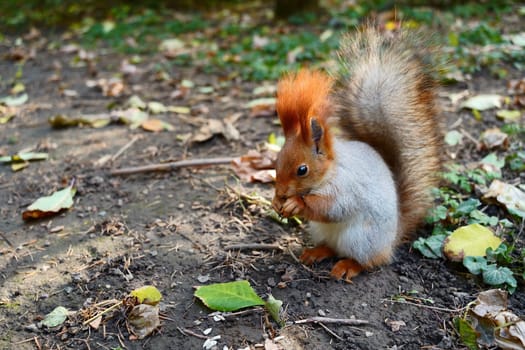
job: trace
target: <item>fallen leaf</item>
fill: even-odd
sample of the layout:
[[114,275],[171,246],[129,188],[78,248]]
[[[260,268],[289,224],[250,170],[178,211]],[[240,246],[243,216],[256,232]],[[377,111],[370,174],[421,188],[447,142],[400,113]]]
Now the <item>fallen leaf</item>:
[[133,307],[133,309],[129,312],[128,317],[128,321],[131,327],[131,331],[139,338],[137,339],[142,339],[149,335],[156,329],[160,326],[159,310],[159,306],[154,306],[147,304],[140,304]]
[[116,119],[120,122],[129,125],[132,130],[138,127],[145,121],[148,119],[148,114],[145,112],[137,108],[129,108],[125,110],[120,110],[112,111],[111,116]]
[[477,333],[469,322],[462,318],[456,317],[454,320],[454,324],[462,342],[471,350],[475,350],[479,349],[477,342]]
[[110,115],[106,113],[99,113],[101,114],[84,115],[76,117],[70,117],[66,115],[60,114],[49,117],[48,121],[51,126],[57,129],[70,127],[77,126],[88,126],[94,128],[100,128],[104,127],[108,125],[113,121]]
[[190,110],[191,111],[189,107],[181,106],[167,106],[167,110],[170,112],[181,114],[190,114]]
[[498,289],[493,289],[479,293],[478,297],[470,308],[466,322],[475,332],[474,341],[485,348],[498,347],[502,349],[525,349],[525,321],[507,309],[508,301],[508,292]]
[[480,138],[482,145],[485,149],[491,149],[501,147],[499,148],[507,149],[509,145],[508,136],[507,134],[503,132],[498,128],[493,128],[485,130],[481,135]]
[[49,328],[55,327],[63,324],[65,320],[66,320],[68,315],[68,311],[65,307],[59,306],[52,311],[44,317],[44,318],[40,323],[40,324]]
[[491,248],[496,249],[501,244],[502,240],[493,233],[490,229],[479,224],[470,224],[472,225],[462,226],[454,231],[444,240],[443,249],[444,254],[450,261],[462,261],[465,256],[485,256],[487,248],[491,247]]
[[482,111],[495,108],[501,108],[503,97],[499,95],[493,94],[481,94],[483,95],[478,95],[470,98],[465,101],[461,105],[461,107],[475,110]]
[[401,327],[406,327],[406,323],[405,322],[400,320],[396,321],[397,320],[391,320],[387,319],[385,322],[391,329],[394,332],[400,331]]
[[185,48],[185,44],[182,40],[175,38],[169,38],[171,39],[166,39],[162,41],[159,45],[159,51],[165,56],[169,58],[173,58],[188,52]]
[[55,192],[49,196],[39,198],[26,209],[22,214],[23,219],[26,220],[38,219],[49,216],[54,215],[64,209],[70,208],[73,204],[73,198],[76,192],[76,188],[74,186],[74,182],[71,185],[59,191]]
[[282,310],[282,306],[283,302],[280,300],[274,298],[272,294],[269,294],[268,299],[265,304],[265,308],[270,314],[276,323],[278,323],[280,326],[284,326],[284,322],[281,317]]
[[0,104],[3,104],[7,106],[18,106],[22,105],[28,101],[28,95],[29,94],[25,93],[17,96],[8,96],[0,98]]
[[259,98],[251,101],[245,106],[252,111],[250,114],[252,117],[267,116],[271,116],[275,115],[275,107],[276,99],[272,97],[273,98]]
[[485,198],[496,198],[497,201],[505,206],[510,213],[518,216],[525,219],[525,191],[520,190],[518,187],[508,184],[496,179],[490,184],[488,191],[484,195]]
[[143,122],[142,122],[141,126],[144,130],[148,131],[157,132],[166,130],[167,131],[173,131],[175,128],[170,124],[161,120],[157,119],[148,119]]
[[14,163],[18,162],[37,161],[44,160],[48,159],[48,153],[38,152],[23,152],[10,156],[4,156],[0,157],[0,163]]
[[518,110],[499,110],[496,114],[496,116],[506,122],[518,122],[521,118],[521,112]]
[[162,295],[158,289],[155,286],[147,285],[136,289],[131,292],[130,295],[137,298],[137,301],[142,304],[156,305],[162,300]]
[[451,130],[453,131],[449,131],[445,136],[445,141],[447,145],[454,146],[459,144],[462,142],[463,134],[456,130]]
[[222,311],[233,311],[244,308],[259,305],[264,305],[265,303],[255,292],[248,281],[239,281],[213,284],[205,286],[199,286],[194,293],[195,297],[199,298],[206,306],[213,310]]
[[130,97],[127,102],[127,106],[131,107],[132,108],[142,109],[146,109],[147,105],[139,96],[135,95],[134,95]]
[[193,135],[190,142],[196,142],[201,143],[210,140],[213,136],[223,134],[225,127],[221,120],[213,119],[209,119],[206,124],[201,127],[198,132]]
[[147,104],[147,106],[149,111],[153,114],[157,114],[164,113],[168,111],[167,107],[163,104],[159,102],[155,101],[152,101]]
[[232,165],[233,169],[242,181],[247,182],[260,182],[267,183],[275,181],[275,163],[277,156],[277,152],[267,149],[260,152],[255,150],[251,150],[246,154],[233,160]]
[[90,80],[86,81],[86,86],[91,88],[98,87],[102,92],[104,96],[113,97],[117,97],[121,95],[124,91],[125,87],[124,82],[119,78],[112,78],[108,79],[102,78],[97,80]]
[[0,105],[0,124],[5,124],[7,123],[16,116],[17,110],[15,107],[10,106],[6,106]]

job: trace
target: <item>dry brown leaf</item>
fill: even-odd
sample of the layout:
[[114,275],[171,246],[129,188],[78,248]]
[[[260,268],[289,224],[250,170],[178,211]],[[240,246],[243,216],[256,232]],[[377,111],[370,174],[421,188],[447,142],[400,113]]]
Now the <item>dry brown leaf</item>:
[[385,322],[391,329],[394,333],[395,332],[399,331],[401,327],[405,327],[406,325],[407,324],[403,321],[399,320],[400,321],[386,319]]
[[484,194],[484,198],[496,198],[497,201],[505,206],[510,213],[517,215],[523,218],[525,217],[525,192],[517,187],[501,181],[496,179],[491,184],[488,190]]
[[154,306],[147,304],[140,304],[133,307],[128,316],[128,320],[131,327],[132,332],[136,335],[138,339],[142,339],[150,334],[157,328],[160,326],[159,310],[159,306]]
[[468,320],[479,334],[478,343],[488,347],[496,345],[503,349],[525,349],[525,322],[512,312],[507,310],[508,298],[507,292],[499,289],[493,289],[480,293],[474,305],[470,310]]
[[500,148],[507,149],[509,145],[508,136],[507,134],[503,132],[498,128],[492,128],[484,131],[481,135],[481,140],[482,146],[486,149]]
[[275,161],[277,156],[276,152],[269,150],[265,150],[261,152],[254,150],[250,150],[247,154],[235,159],[232,163],[232,167],[241,180],[247,182],[258,182],[267,183],[275,181]]

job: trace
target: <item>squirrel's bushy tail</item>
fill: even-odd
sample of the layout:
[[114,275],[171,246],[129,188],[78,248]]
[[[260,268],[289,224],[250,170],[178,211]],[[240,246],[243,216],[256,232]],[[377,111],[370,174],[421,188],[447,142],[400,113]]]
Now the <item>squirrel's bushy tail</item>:
[[342,130],[351,139],[367,142],[381,154],[393,172],[398,188],[400,208],[400,238],[415,230],[416,226],[420,223],[433,203],[430,193],[431,188],[437,186],[442,154],[442,137],[435,97],[437,84],[432,76],[432,67],[427,61],[429,57],[428,44],[424,45],[421,35],[402,32],[388,37],[369,26],[361,32],[348,34],[342,39],[339,54],[342,70],[336,90],[336,113]]

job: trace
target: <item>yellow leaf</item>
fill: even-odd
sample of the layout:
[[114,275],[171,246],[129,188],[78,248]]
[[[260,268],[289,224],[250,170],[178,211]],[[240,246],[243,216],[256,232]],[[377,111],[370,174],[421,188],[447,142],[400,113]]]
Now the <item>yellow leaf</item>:
[[160,291],[154,286],[147,285],[136,289],[131,292],[130,295],[136,297],[141,304],[145,304],[154,305],[158,304],[162,298]]
[[487,248],[491,247],[491,248],[496,249],[501,244],[502,240],[493,233],[490,229],[479,224],[471,224],[457,229],[449,236],[445,239],[443,249],[445,256],[453,261],[462,261],[465,256],[485,256]]

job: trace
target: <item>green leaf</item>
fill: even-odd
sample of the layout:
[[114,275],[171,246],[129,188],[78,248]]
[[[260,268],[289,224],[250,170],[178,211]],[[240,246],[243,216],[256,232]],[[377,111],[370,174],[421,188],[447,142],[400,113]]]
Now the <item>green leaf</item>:
[[446,235],[439,234],[441,235],[434,235],[429,237],[425,239],[425,238],[421,237],[413,243],[413,247],[418,250],[426,257],[434,259],[441,258],[442,256],[442,246],[445,239]]
[[76,192],[76,188],[71,185],[61,190],[56,192],[49,196],[39,198],[26,209],[23,213],[23,220],[37,219],[55,214],[64,209],[70,208],[73,204],[73,198]]
[[0,163],[22,162],[38,160],[44,160],[48,159],[48,153],[36,152],[26,152],[24,153],[16,154],[12,156],[6,156],[0,157]]
[[463,265],[468,269],[471,274],[477,275],[479,274],[487,268],[487,262],[485,258],[484,257],[476,256],[466,256],[463,260]]
[[136,289],[131,292],[130,295],[136,297],[140,304],[144,304],[155,305],[159,303],[162,298],[160,291],[154,286],[147,285]]
[[223,283],[219,283],[210,285],[197,287],[194,295],[198,298],[208,307],[213,310],[224,311],[234,311],[243,308],[259,305],[265,305],[265,302],[258,296],[250,285],[249,282],[244,280],[245,281],[239,281]]
[[471,350],[478,350],[477,340],[477,336],[478,337],[477,333],[474,329],[465,319],[458,317],[454,318],[454,324],[457,331],[460,337],[462,342]]
[[488,266],[483,272],[482,276],[485,283],[498,286],[499,285],[506,284],[512,288],[517,288],[517,282],[513,275],[512,271],[506,267],[499,267],[494,264]]
[[497,117],[505,121],[506,122],[519,122],[521,118],[521,112],[518,110],[499,110],[496,114]]
[[23,104],[27,102],[28,101],[28,97],[27,93],[25,93],[18,96],[8,96],[0,98],[0,104],[4,104],[7,106],[18,106]]
[[466,215],[470,213],[478,207],[481,203],[478,199],[472,198],[469,199],[460,203],[458,207],[456,208],[455,213],[459,216]]
[[490,153],[490,154],[484,157],[481,161],[481,163],[488,164],[492,165],[499,169],[501,169],[503,168],[505,164],[505,160],[504,158],[500,159],[499,160],[496,154],[497,153]]
[[45,317],[41,322],[40,324],[49,328],[55,327],[61,325],[66,319],[68,315],[68,311],[65,307],[59,306],[52,311],[48,314]]
[[460,143],[461,143],[463,136],[460,132],[456,130],[451,130],[453,131],[449,131],[445,136],[445,143],[451,146],[454,146]]
[[273,295],[270,294],[267,301],[265,305],[265,307],[268,311],[272,317],[281,327],[284,326],[284,322],[281,318],[281,316],[282,306],[283,302],[274,298]]
[[427,218],[427,222],[432,223],[438,222],[447,218],[448,208],[442,205],[433,208],[433,209]]

